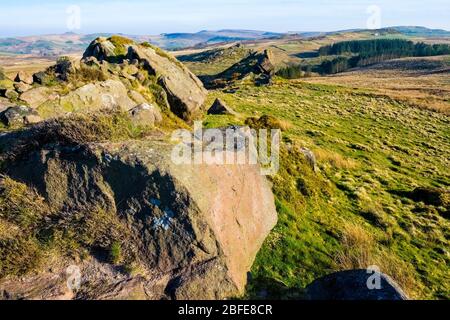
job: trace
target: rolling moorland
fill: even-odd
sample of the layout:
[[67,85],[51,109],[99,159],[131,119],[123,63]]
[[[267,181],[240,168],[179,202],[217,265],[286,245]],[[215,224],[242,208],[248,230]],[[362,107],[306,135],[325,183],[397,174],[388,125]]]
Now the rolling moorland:
[[[19,103],[31,107],[24,122],[3,124],[2,131],[14,141],[16,133],[35,134],[33,130],[55,132],[47,143],[58,143],[66,147],[81,144],[107,144],[103,148],[113,155],[114,143],[125,141],[146,141],[180,127],[188,128],[192,120],[200,118],[207,129],[246,125],[255,128],[280,128],[283,133],[280,172],[269,177],[279,221],[266,238],[263,231],[258,239],[264,242],[253,263],[245,290],[227,289],[228,279],[213,297],[303,299],[307,294],[307,286],[320,277],[342,270],[365,269],[374,264],[392,278],[411,299],[448,299],[450,295],[450,220],[450,52],[446,52],[450,39],[447,33],[417,28],[398,28],[373,31],[359,30],[307,36],[292,35],[272,36],[268,39],[228,39],[230,43],[205,44],[173,52],[177,59],[148,43],[141,43],[129,63],[122,61],[133,41],[121,37],[109,38],[115,49],[96,55],[87,50],[80,65],[70,61],[81,59],[78,54],[57,61],[58,68],[41,73],[27,89],[39,91],[43,99],[29,99],[25,92],[2,98],[1,103],[5,108]],[[18,154],[31,152],[5,139],[11,146],[5,147],[2,140],[2,181],[0,201],[0,237],[1,245],[0,286],[19,296],[33,291],[24,284],[18,289],[14,278],[42,274],[51,263],[62,266],[72,261],[89,261],[88,256],[107,255],[106,264],[120,266],[121,285],[96,296],[99,285],[93,280],[89,287],[72,298],[112,298],[129,291],[122,289],[126,280],[136,298],[141,298],[143,294],[134,290],[138,275],[155,284],[154,263],[145,264],[150,254],[128,247],[129,242],[138,245],[132,233],[139,224],[122,232],[123,221],[133,221],[117,201],[117,215],[108,215],[108,197],[97,199],[99,193],[110,193],[96,175],[94,181],[96,214],[88,216],[80,211],[73,220],[58,212],[62,207],[80,210],[76,205],[87,201],[68,187],[67,195],[49,192],[56,187],[49,185],[43,194],[37,182],[31,181],[22,165],[17,165],[17,175],[8,167]],[[161,116],[152,115],[150,129],[147,122],[137,124],[126,114],[95,113],[103,106],[92,97],[84,98],[81,89],[92,83],[102,83],[112,80],[125,84],[124,95],[115,97],[123,104],[132,107],[139,102],[147,102],[161,109]],[[169,69],[186,67],[201,79],[208,92],[200,107],[193,112],[177,109],[163,91],[169,92],[157,76]],[[339,59],[350,60],[361,52],[330,52],[330,45],[386,43],[393,46],[400,40],[426,46],[441,45],[445,51],[421,53],[411,52],[397,56],[397,51],[383,48],[375,50],[377,60],[328,72],[320,67]],[[7,65],[0,84],[10,92],[18,87],[12,80],[18,71],[38,72],[55,63],[39,57],[20,56],[21,63]],[[171,280],[162,291],[143,295],[147,298],[198,298],[199,292],[189,285],[178,287]],[[144,58],[140,50],[163,65],[154,75],[143,72]],[[63,159],[53,155],[57,168],[46,175],[46,184],[60,182]],[[205,113],[217,98],[231,111],[221,115]],[[158,261],[155,267],[172,269],[174,261]],[[98,278],[97,266],[87,262],[91,277]],[[100,229],[98,219],[110,221],[111,230]],[[17,259],[12,248],[20,248],[23,259]],[[122,85],[115,83],[110,91],[122,91]],[[79,163],[92,161],[84,152]],[[186,283],[194,283],[199,277],[191,275]],[[194,200],[199,192],[192,191],[187,187]],[[242,287],[240,280],[232,279],[238,288]],[[137,55],[140,65],[130,63]],[[177,74],[176,79],[194,81]],[[46,119],[49,127],[38,127]],[[232,262],[227,261],[226,266],[234,271]],[[42,283],[50,283],[48,272]],[[140,155],[133,143],[129,148]],[[37,212],[45,217],[36,217],[30,212]],[[14,212],[15,219],[8,218],[9,212]],[[36,145],[45,145],[35,137]],[[101,86],[95,88],[89,90],[106,90]],[[164,282],[161,274],[156,283]],[[155,57],[145,50],[157,52]],[[56,123],[61,129],[51,129]]]

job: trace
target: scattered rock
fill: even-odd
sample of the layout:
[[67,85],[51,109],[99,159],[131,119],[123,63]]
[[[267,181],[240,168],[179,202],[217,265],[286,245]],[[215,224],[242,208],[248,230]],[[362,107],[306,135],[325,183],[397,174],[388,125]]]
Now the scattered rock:
[[207,113],[210,115],[236,115],[236,112],[225,104],[220,98],[217,98]]
[[145,103],[135,107],[129,111],[130,114],[134,123],[141,125],[153,126],[158,123],[162,122],[163,118],[159,109],[153,105]]
[[40,118],[36,111],[26,106],[15,106],[7,109],[0,114],[0,118],[2,122],[6,125],[10,126],[26,124],[39,122]]
[[29,85],[33,84],[33,76],[30,75],[23,71],[19,71],[14,79],[14,81],[19,83],[21,82]]
[[0,97],[0,112],[2,112],[6,110],[8,108],[14,106],[14,103],[10,102],[9,99],[2,97]]
[[36,83],[41,85],[45,85],[47,83],[51,80],[51,76],[46,72],[42,71],[40,72],[38,72],[33,75],[33,83]]
[[306,148],[300,148],[300,150],[304,155],[308,162],[308,163],[312,169],[316,172],[318,171],[317,160],[313,152],[310,150]]
[[391,278],[384,274],[380,274],[380,279],[381,289],[376,289],[370,290],[367,284],[373,274],[365,270],[350,270],[336,273],[326,276],[315,281],[306,288],[306,295],[308,299],[313,300],[408,300],[408,298],[402,290]]
[[[158,48],[136,44],[132,40],[120,37],[112,37],[110,38],[99,38],[92,42],[84,54],[82,59],[88,59],[93,56],[99,61],[116,62],[121,63],[126,59],[134,62],[138,61],[150,75],[158,76],[158,84],[165,90],[169,102],[171,111],[184,120],[190,120],[203,104],[206,98],[206,92],[201,81],[182,64],[167,53]],[[142,77],[138,72],[135,76],[140,81],[144,81],[146,76]]]
[[266,50],[262,52],[253,52],[248,56],[221,73],[215,76],[207,77],[202,78],[207,87],[212,89],[223,88],[233,85],[238,81],[243,80],[253,80],[258,85],[267,85],[272,83],[272,78],[275,73],[275,68],[272,54],[270,50]]
[[15,91],[10,89],[6,89],[4,93],[4,97],[5,97],[11,100],[17,100],[19,98],[19,94]]

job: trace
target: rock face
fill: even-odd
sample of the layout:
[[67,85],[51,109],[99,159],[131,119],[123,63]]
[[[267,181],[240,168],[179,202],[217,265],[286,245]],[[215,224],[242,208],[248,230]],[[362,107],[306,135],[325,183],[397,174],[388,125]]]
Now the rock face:
[[137,106],[130,110],[129,112],[134,123],[142,125],[153,126],[157,123],[161,123],[163,119],[159,109],[153,105],[150,105],[146,103]]
[[207,88],[223,88],[232,85],[237,81],[248,79],[253,80],[258,85],[266,85],[271,84],[272,78],[275,73],[275,67],[273,63],[273,58],[270,50],[266,50],[262,52],[253,52],[247,57],[240,61],[221,73],[215,76],[202,78],[203,82],[207,84]]
[[171,111],[184,120],[190,120],[194,114],[198,111],[204,102],[206,97],[206,92],[200,80],[178,61],[173,57],[164,52],[158,48],[154,48],[149,45],[139,45],[127,39],[117,40],[111,39],[99,38],[90,44],[83,57],[85,61],[94,56],[99,61],[117,61],[125,58],[143,65],[150,75],[158,76],[158,83],[166,92],[170,106]]
[[[166,142],[164,138],[120,143],[97,144],[93,143],[76,147],[57,147],[46,138],[47,146],[21,149],[6,173],[16,180],[25,182],[37,189],[57,212],[76,212],[82,208],[101,207],[116,213],[132,233],[133,245],[137,248],[139,260],[155,275],[147,280],[132,277],[112,283],[110,292],[122,292],[122,296],[135,289],[144,294],[145,298],[198,299],[222,299],[238,295],[243,292],[247,279],[247,274],[262,243],[277,221],[274,199],[269,185],[256,165],[215,165],[175,164],[171,158],[174,143]],[[19,136],[0,136],[0,145],[16,144],[22,148],[30,138],[30,133],[19,133]],[[90,298],[109,298],[108,294],[101,291],[102,285],[97,289],[92,289]],[[126,282],[134,289],[122,288]],[[14,296],[14,290],[9,288],[9,295]],[[32,129],[39,133],[39,128]]]
[[385,274],[380,274],[381,280],[381,289],[376,289],[370,290],[367,285],[367,283],[372,274],[368,273],[367,270],[350,270],[329,275],[315,281],[307,287],[306,292],[307,298],[311,300],[406,300],[408,299],[406,295],[394,281]]
[[128,97],[128,91],[122,82],[115,80],[107,80],[107,81],[96,83],[91,83],[86,85],[71,92],[65,96],[61,97],[60,104],[66,108],[75,112],[80,111],[91,111],[103,109],[111,109],[120,108],[126,111],[136,106],[136,103]]
[[210,108],[207,113],[210,115],[236,115],[236,112],[225,104],[220,98],[217,98],[213,104]]

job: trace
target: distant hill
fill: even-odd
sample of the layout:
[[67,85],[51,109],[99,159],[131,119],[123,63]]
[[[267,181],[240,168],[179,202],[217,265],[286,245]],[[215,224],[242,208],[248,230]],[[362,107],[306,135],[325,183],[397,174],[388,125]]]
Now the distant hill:
[[[100,33],[83,35],[72,33],[67,33],[58,35],[51,35],[33,36],[13,38],[14,37],[0,39],[0,53],[25,54],[32,54],[42,56],[56,56],[80,52],[84,51],[91,41],[100,36],[109,37],[113,33]],[[253,40],[257,40],[282,36],[282,34],[262,31],[242,30],[228,30],[210,31],[204,30],[196,33],[173,33],[157,35],[122,35],[137,41],[149,41],[154,44],[165,49],[173,50],[194,47],[200,45],[209,45],[217,43]]]
[[439,29],[430,29],[425,27],[415,26],[395,26],[397,27],[392,27],[389,29],[393,29],[403,34],[408,36],[423,37],[450,37],[450,31]]
[[[156,35],[136,35],[120,34],[139,42],[148,41],[166,50],[180,50],[188,48],[206,48],[211,45],[235,42],[262,41],[266,39],[273,40],[282,39],[287,40],[298,37],[303,38],[309,38],[336,34],[355,33],[362,33],[370,31],[363,29],[346,30],[333,32],[296,32],[280,33],[252,30],[236,30],[226,29],[215,31],[203,30],[196,33],[171,33]],[[100,36],[109,37],[113,33],[98,33],[85,35],[72,33],[63,33],[65,34],[32,36],[22,37],[12,37],[0,39],[0,53],[19,54],[30,54],[40,56],[58,56],[67,54],[80,53],[84,51],[91,41]],[[375,30],[369,32],[391,33],[398,33],[405,37],[428,38],[450,38],[450,31],[414,26],[398,26]]]

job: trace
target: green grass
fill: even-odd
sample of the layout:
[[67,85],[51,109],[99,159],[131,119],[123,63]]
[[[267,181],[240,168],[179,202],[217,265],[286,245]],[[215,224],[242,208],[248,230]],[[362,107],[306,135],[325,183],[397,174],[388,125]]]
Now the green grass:
[[[268,292],[269,297],[294,297],[300,295],[305,287],[315,279],[334,271],[348,268],[346,261],[361,261],[380,265],[381,269],[396,279],[411,297],[426,299],[448,298],[450,290],[449,257],[450,237],[449,208],[435,206],[412,200],[400,192],[413,190],[419,187],[435,187],[441,189],[450,189],[450,177],[447,160],[450,154],[450,129],[448,116],[415,108],[387,97],[373,96],[361,90],[352,90],[334,86],[309,84],[296,81],[277,80],[272,87],[242,86],[236,94],[228,94],[218,91],[212,93],[209,98],[210,102],[219,97],[240,114],[238,118],[227,116],[207,116],[204,122],[208,128],[243,122],[246,117],[269,114],[290,124],[283,134],[284,144],[280,172],[272,178],[280,221],[258,255],[252,271],[253,276],[248,289],[248,297],[260,297],[262,292]],[[360,227],[360,232],[373,236],[367,259],[354,259],[355,249],[346,247],[346,234],[350,224]],[[299,146],[311,148],[318,157],[320,172],[315,175],[297,153],[288,150]]]

